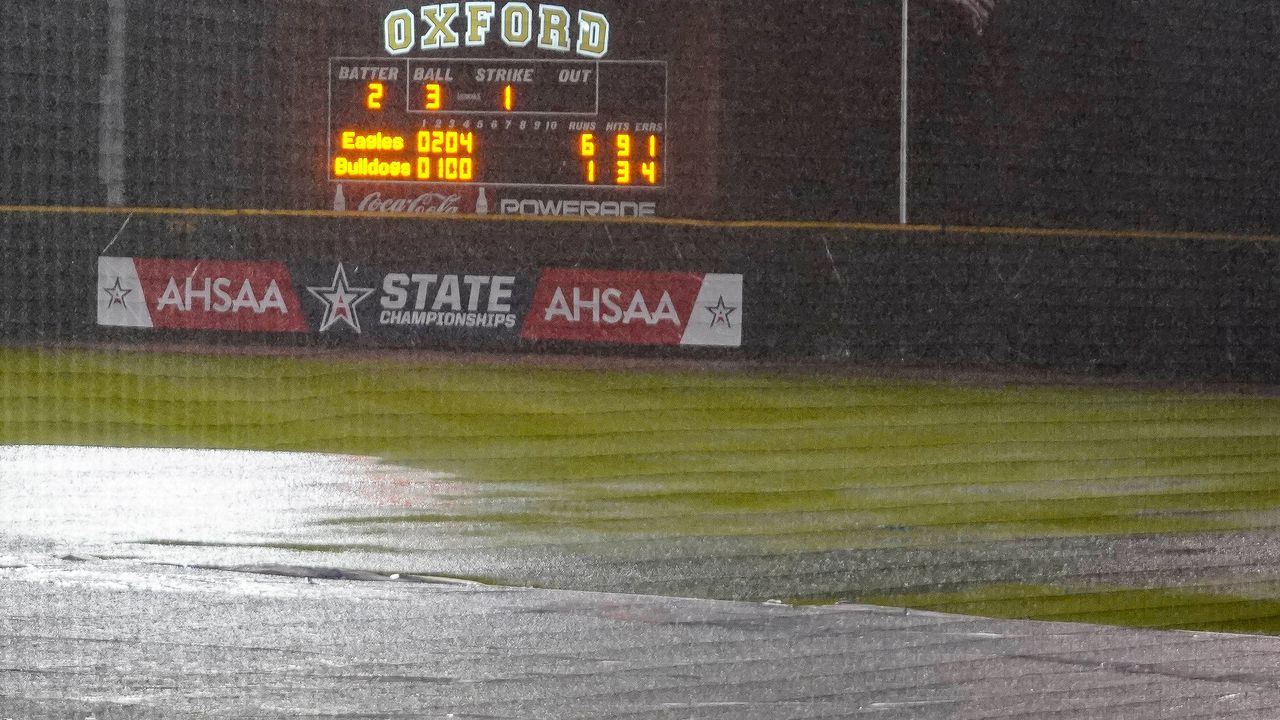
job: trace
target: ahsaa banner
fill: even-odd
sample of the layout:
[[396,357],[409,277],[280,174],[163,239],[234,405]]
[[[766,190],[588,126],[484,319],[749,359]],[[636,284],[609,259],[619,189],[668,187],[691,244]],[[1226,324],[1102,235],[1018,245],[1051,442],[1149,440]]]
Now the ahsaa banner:
[[97,325],[105,327],[169,330],[310,334],[381,347],[517,348],[522,342],[553,341],[661,346],[741,347],[743,343],[743,275],[602,270],[548,269],[537,275],[500,269],[457,270],[410,262],[386,268],[346,262],[287,264],[274,261],[186,260],[104,257],[99,259],[96,292]]
[[102,257],[98,263],[97,321],[100,326],[157,329],[300,333],[307,331],[305,319],[287,267],[278,262],[143,259]]
[[738,347],[742,346],[743,280],[742,275],[636,272],[554,269],[543,272],[523,332],[525,338],[531,340],[559,340],[637,345]]

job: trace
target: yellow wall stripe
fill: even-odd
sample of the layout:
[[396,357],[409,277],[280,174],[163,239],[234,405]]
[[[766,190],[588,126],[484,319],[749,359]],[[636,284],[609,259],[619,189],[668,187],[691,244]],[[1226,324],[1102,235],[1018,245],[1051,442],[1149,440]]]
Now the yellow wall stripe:
[[421,215],[303,210],[166,208],[147,207],[119,208],[80,206],[0,205],[0,215],[30,214],[107,215],[137,215],[220,218],[307,218],[446,222],[580,224],[628,224],[738,230],[794,230],[856,232],[877,232],[901,234],[929,234],[1066,238],[1088,237],[1110,239],[1195,240],[1280,243],[1280,235],[1128,230],[1108,230],[1084,228],[1048,228],[944,225],[908,225],[856,222],[762,221],[733,221],[657,218],[628,218],[452,215],[446,214]]

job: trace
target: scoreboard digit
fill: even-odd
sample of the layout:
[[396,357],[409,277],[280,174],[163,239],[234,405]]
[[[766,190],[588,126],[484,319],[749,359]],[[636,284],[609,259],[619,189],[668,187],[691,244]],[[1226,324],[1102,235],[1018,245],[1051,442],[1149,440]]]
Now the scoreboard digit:
[[[664,42],[655,42],[652,23],[674,20],[638,7],[574,8],[518,2],[465,2],[392,10],[378,17],[383,53],[339,55],[328,58],[328,150],[325,178],[340,200],[367,185],[383,194],[425,192],[481,197],[476,211],[529,208],[528,198],[542,199],[571,198],[568,208],[593,208],[612,198],[643,204],[651,215],[669,197],[673,124],[672,79],[689,70],[673,57],[680,30],[672,27]],[[700,159],[713,155],[714,148],[701,148]],[[644,31],[629,43],[628,32]]]
[[[666,64],[660,61],[585,61],[492,59],[389,62],[378,58],[336,58],[331,61],[331,181],[449,182],[476,183],[493,186],[590,187],[602,186],[662,188],[667,107]],[[456,156],[468,170],[447,174],[405,171],[406,166],[439,168],[424,159]],[[466,151],[442,154],[441,137],[453,143],[465,137]],[[603,174],[592,170],[592,161],[617,171]]]

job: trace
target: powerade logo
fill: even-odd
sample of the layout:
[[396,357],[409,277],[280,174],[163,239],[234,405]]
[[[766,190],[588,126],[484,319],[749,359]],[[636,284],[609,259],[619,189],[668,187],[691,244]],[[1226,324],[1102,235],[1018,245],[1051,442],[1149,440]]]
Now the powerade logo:
[[608,55],[610,44],[610,24],[606,14],[580,9],[576,16],[562,6],[546,4],[537,6],[537,12],[526,2],[507,2],[499,13],[496,2],[454,2],[421,6],[416,14],[410,9],[395,10],[388,14],[383,23],[384,47],[389,55],[404,55],[416,48],[425,51],[484,47],[490,43],[492,35],[498,35],[505,46],[522,49],[535,41],[538,49],[560,53],[575,52],[583,57],[599,59]]
[[498,206],[500,214],[511,215],[561,217],[655,217],[658,212],[657,202],[639,201],[614,201],[508,198],[500,201]]

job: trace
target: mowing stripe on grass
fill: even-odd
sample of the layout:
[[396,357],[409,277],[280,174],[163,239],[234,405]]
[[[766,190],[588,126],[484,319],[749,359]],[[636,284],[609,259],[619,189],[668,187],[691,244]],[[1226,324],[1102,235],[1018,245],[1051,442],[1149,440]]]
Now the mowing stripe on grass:
[[[425,566],[394,569],[432,574],[465,556],[467,573],[538,585],[761,599],[769,597],[849,598],[1022,617],[1084,619],[1086,612],[1128,623],[1273,629],[1271,599],[1233,595],[1235,586],[1280,587],[1280,538],[1280,399],[1108,388],[972,387],[921,382],[771,376],[764,372],[572,369],[515,363],[263,357],[0,349],[0,443],[289,450],[363,455],[452,475],[465,492],[435,495],[375,517],[335,517],[312,528],[322,538],[292,537],[261,544],[314,552],[376,548]],[[1196,539],[1237,545],[1235,559],[1172,562],[1178,545]],[[1157,538],[1124,558],[1109,538]],[[1154,586],[1140,591],[1109,586],[1145,572]],[[1038,578],[1074,577],[1069,593]],[[961,596],[922,592],[969,585]]]

